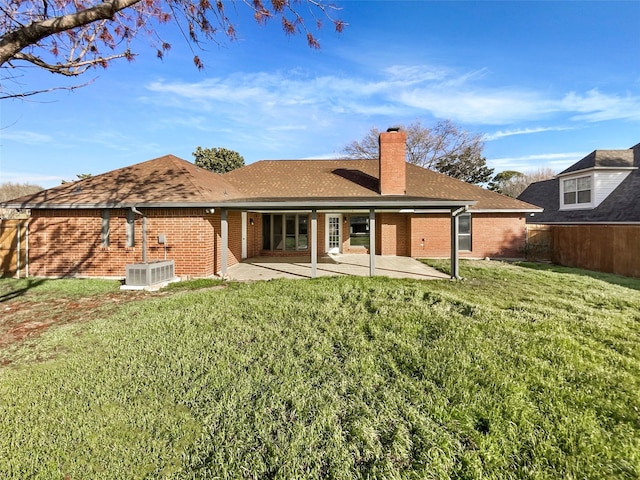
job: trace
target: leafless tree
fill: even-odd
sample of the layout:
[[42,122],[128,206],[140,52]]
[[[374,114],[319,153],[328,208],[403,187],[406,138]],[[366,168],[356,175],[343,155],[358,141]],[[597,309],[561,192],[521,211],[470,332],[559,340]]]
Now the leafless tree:
[[[34,66],[59,75],[75,77],[94,67],[106,67],[113,61],[121,58],[132,60],[136,54],[130,49],[134,39],[144,36],[151,41],[158,57],[162,58],[171,47],[161,36],[159,25],[174,23],[189,44],[198,46],[205,40],[235,39],[236,29],[226,10],[235,8],[236,3],[242,3],[258,24],[263,24],[273,18],[278,18],[286,35],[304,34],[310,47],[318,49],[319,43],[307,25],[312,23],[319,29],[325,19],[340,33],[346,24],[332,15],[337,8],[320,0],[244,0],[237,2],[230,0],[31,0],[0,0],[0,70],[2,74],[1,99],[35,94],[39,91],[14,94],[6,92],[6,80],[16,79],[14,69],[26,66]],[[204,68],[201,59],[194,53],[193,62],[198,69]],[[308,6],[308,13],[303,13],[303,6]]]
[[[406,132],[407,136],[406,150],[407,154],[407,162],[426,168],[448,174],[457,178],[456,172],[465,172],[460,178],[471,183],[483,183],[490,178],[491,172],[486,166],[486,161],[482,156],[484,145],[481,134],[470,133],[448,120],[443,120],[430,127],[423,126],[420,121],[416,121],[400,128]],[[361,140],[351,142],[342,149],[342,153],[345,158],[377,159],[379,150],[378,139],[380,131],[373,126]],[[456,163],[464,160],[464,169]],[[486,180],[473,181],[481,178]]]
[[[473,154],[481,156],[484,145],[480,134],[471,134],[448,120],[437,122],[433,127],[425,127],[419,120],[405,126],[399,125],[407,134],[407,162],[426,168],[435,169],[437,163],[444,158],[465,154]],[[342,154],[347,158],[378,159],[378,138],[381,131],[373,126],[368,133],[361,140],[351,142],[342,149]]]
[[[44,188],[35,184],[6,182],[1,184],[0,185],[0,203],[34,193],[44,190]],[[4,209],[0,208],[0,218],[15,218],[19,213],[13,209]]]

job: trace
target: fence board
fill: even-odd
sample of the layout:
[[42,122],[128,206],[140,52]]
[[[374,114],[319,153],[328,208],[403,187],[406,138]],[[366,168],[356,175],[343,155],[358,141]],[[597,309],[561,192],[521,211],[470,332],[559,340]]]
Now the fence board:
[[0,220],[0,276],[5,277],[19,276],[22,277],[26,276],[26,272],[27,250],[26,246],[27,232],[27,220]]
[[525,255],[528,260],[541,261],[550,261],[552,256],[553,242],[553,237],[551,227],[547,225],[542,225],[528,224],[526,227],[526,238]]
[[551,225],[553,237],[552,261],[560,265],[575,267],[633,277],[640,277],[640,225]]

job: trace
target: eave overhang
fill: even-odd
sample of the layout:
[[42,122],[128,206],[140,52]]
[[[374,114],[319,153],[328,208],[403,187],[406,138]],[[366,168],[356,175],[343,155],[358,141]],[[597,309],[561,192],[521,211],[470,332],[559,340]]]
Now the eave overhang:
[[557,174],[554,178],[559,178],[573,176],[585,175],[591,172],[614,171],[631,171],[638,170],[638,167],[634,166],[596,166],[572,171],[564,173]]
[[476,204],[476,200],[452,200],[408,197],[398,197],[390,198],[386,196],[375,198],[327,198],[265,199],[246,199],[204,202],[116,202],[83,204],[65,203],[11,203],[1,204],[0,208],[23,209],[114,209],[135,207],[140,208],[225,208],[235,210],[327,210],[352,209],[420,209],[455,208],[463,206],[472,206]]

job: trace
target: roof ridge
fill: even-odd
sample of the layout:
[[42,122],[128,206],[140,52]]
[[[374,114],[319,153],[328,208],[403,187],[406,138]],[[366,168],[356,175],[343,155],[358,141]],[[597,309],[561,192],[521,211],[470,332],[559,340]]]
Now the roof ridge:
[[[196,169],[200,169],[211,174],[215,174],[215,173],[191,163],[186,160],[176,157],[172,156],[172,162],[181,170],[186,174],[185,176],[194,189],[198,191],[198,193],[204,197],[207,193],[199,182],[196,182],[194,177],[188,169],[192,167]],[[189,165],[189,167],[186,166]]]

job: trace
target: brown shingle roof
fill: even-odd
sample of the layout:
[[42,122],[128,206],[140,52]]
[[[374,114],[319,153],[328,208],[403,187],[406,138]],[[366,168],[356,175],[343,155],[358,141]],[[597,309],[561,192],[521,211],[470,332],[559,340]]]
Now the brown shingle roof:
[[158,158],[16,199],[5,205],[10,208],[87,208],[141,206],[216,206],[224,203],[242,205],[248,208],[257,202],[277,208],[277,204],[289,201],[294,209],[297,201],[308,206],[315,201],[320,205],[329,203],[334,206],[347,205],[396,205],[400,207],[413,205],[446,206],[476,203],[472,210],[507,210],[530,211],[537,207],[408,163],[406,196],[383,196],[379,194],[379,165],[377,160],[297,160],[259,161],[223,175],[213,174],[171,154]]
[[[382,197],[379,193],[379,165],[377,160],[282,160],[278,161],[260,161],[227,173],[222,176],[239,190],[243,191],[247,199],[282,198],[282,199],[311,198],[323,199],[332,198],[350,200],[360,198]],[[472,208],[478,210],[506,209],[511,210],[537,210],[535,206],[461,181],[411,164],[407,164],[407,181],[406,198],[425,198],[437,200],[474,200],[478,203]]]
[[11,201],[8,205],[13,208],[64,207],[85,207],[92,206],[109,207],[143,205],[155,206],[197,204],[204,205],[221,202],[233,198],[242,197],[237,190],[219,175],[198,167],[171,154],[158,158],[112,171],[82,180],[65,184]]

